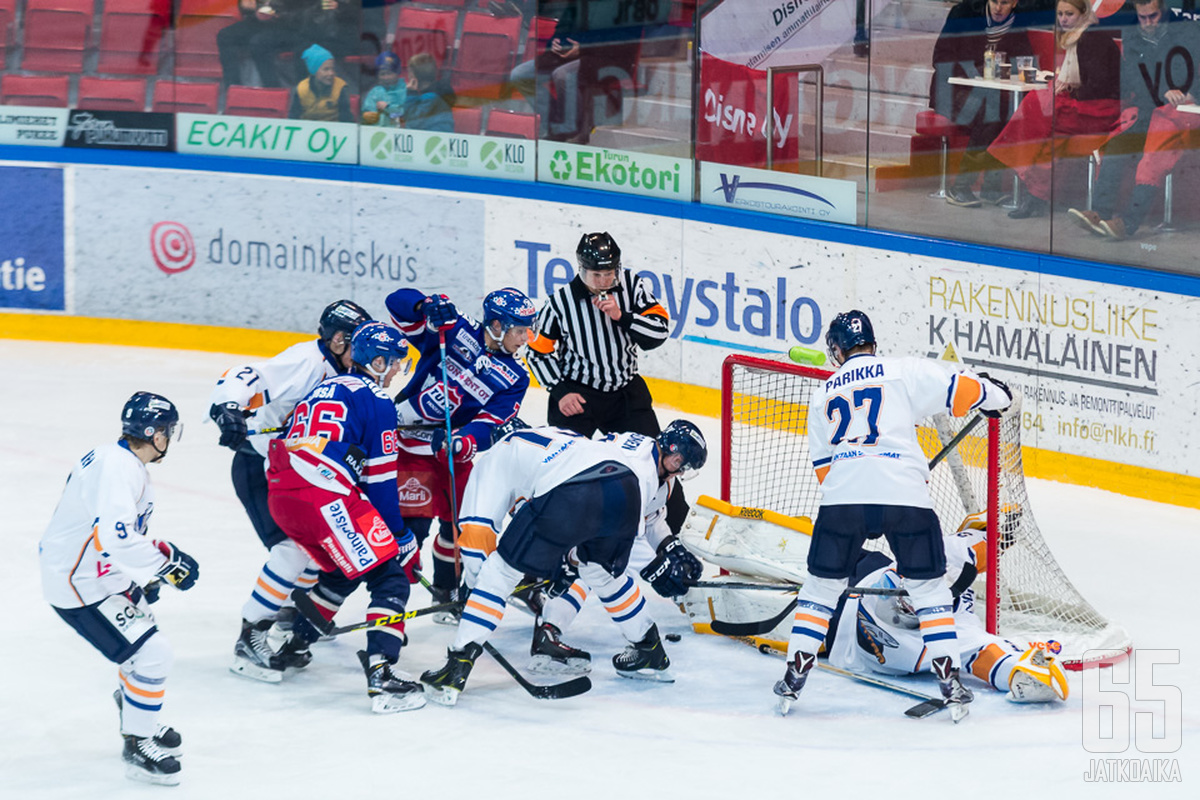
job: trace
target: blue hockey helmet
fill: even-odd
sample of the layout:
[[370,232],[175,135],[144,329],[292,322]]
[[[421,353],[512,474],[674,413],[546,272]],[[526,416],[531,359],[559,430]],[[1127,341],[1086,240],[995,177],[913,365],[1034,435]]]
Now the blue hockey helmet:
[[856,310],[838,314],[831,322],[826,335],[827,350],[833,364],[840,366],[845,359],[845,354],[855,347],[862,345],[874,345],[876,341],[872,324],[864,312]]
[[359,305],[351,300],[343,299],[334,302],[325,308],[320,317],[318,328],[320,339],[326,342],[330,341],[338,331],[343,331],[348,338],[362,323],[371,321],[371,316]]
[[[407,354],[408,347],[399,330],[382,322],[370,321],[361,325],[355,330],[351,340],[352,356],[353,362],[368,374],[374,377],[379,378],[390,370],[394,362],[404,358]],[[385,368],[377,374],[371,366],[376,357],[385,358]]]
[[707,457],[707,446],[703,435],[697,426],[687,420],[674,420],[659,433],[656,439],[662,458],[674,454],[682,455],[682,463],[673,473],[684,479],[690,478],[705,465]]
[[618,270],[621,265],[621,250],[611,235],[607,232],[586,233],[581,237],[576,253],[579,266],[583,269],[597,271]]
[[122,434],[140,440],[152,440],[156,432],[163,432],[168,440],[175,438],[181,433],[182,427],[177,409],[167,398],[157,394],[146,392],[136,392],[125,404],[121,412]]
[[502,331],[506,331],[515,326],[535,328],[536,309],[531,299],[522,292],[512,287],[507,287],[490,292],[483,301],[483,320],[485,327],[490,328],[492,321],[497,320],[501,323]]

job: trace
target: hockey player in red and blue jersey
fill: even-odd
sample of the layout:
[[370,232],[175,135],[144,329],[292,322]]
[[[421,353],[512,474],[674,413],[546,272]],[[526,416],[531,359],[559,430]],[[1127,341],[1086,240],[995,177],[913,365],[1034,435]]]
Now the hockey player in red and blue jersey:
[[[322,570],[310,597],[327,620],[332,618],[349,594],[365,582],[371,597],[366,619],[373,620],[403,614],[419,562],[418,546],[402,515],[395,486],[398,448],[394,404],[385,390],[399,370],[406,350],[399,332],[381,322],[361,324],[352,337],[353,366],[350,374],[324,380],[297,405],[287,434],[271,443],[268,474],[269,510],[280,527],[309,554]],[[373,628],[367,635],[367,650],[359,651],[375,713],[388,713],[422,707],[425,702],[421,685],[395,677],[390,668],[397,662],[404,639],[403,621]],[[291,639],[283,646],[291,652],[307,652],[320,633],[303,617],[297,619]]]
[[[396,412],[400,430],[399,492],[405,515],[420,544],[424,542],[434,517],[442,521],[434,547],[433,596],[439,602],[447,601],[458,583],[452,517],[448,458],[453,460],[456,508],[461,502],[474,455],[491,447],[494,429],[516,416],[529,384],[528,373],[516,355],[532,336],[536,310],[530,299],[513,287],[492,291],[483,301],[483,325],[459,315],[453,303],[443,295],[425,295],[414,289],[399,289],[386,298],[387,311],[417,354],[411,378],[396,398]],[[447,446],[445,423],[448,407],[453,441]],[[448,388],[443,385],[443,373],[449,382]]]

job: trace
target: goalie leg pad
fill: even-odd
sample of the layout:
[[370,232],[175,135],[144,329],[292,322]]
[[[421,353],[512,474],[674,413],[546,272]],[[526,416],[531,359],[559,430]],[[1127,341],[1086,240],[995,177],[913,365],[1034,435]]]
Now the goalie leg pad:
[[1049,702],[1066,699],[1069,692],[1066,676],[1060,665],[1040,647],[1035,647],[1025,651],[1013,668],[1009,678],[1010,693],[1007,697],[1011,702],[1022,703],[1032,703]]

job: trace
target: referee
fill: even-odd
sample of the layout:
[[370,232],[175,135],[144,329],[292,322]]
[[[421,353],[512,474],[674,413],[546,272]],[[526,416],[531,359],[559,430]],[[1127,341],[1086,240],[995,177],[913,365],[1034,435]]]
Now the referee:
[[[608,232],[583,234],[577,249],[578,272],[568,285],[559,289],[548,299],[538,315],[536,338],[530,343],[527,361],[537,380],[549,390],[548,423],[590,437],[598,430],[604,433],[634,432],[653,437],[661,431],[648,386],[638,372],[638,350],[651,350],[665,343],[669,334],[667,313],[643,279],[635,279],[629,270],[621,268],[620,248]],[[688,507],[677,482],[668,503],[668,523],[674,533],[681,526]]]

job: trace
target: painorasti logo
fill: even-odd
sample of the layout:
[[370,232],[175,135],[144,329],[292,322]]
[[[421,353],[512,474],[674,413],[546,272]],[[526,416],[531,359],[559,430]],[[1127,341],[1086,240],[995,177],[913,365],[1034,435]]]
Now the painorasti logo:
[[372,154],[376,159],[383,160],[388,160],[393,152],[393,146],[392,135],[384,131],[380,131],[373,134],[370,139],[368,145]]
[[443,163],[448,155],[448,149],[446,141],[441,137],[435,136],[429,138],[425,144],[424,150],[430,164],[439,165]]
[[558,180],[569,180],[572,174],[572,166],[569,155],[565,151],[559,150],[552,155],[549,165],[550,171],[553,177]]
[[823,203],[831,208],[837,208],[834,204],[822,196],[806,190],[781,184],[765,182],[742,182],[740,176],[735,174],[731,177],[725,173],[720,173],[721,185],[716,191],[723,192],[726,203],[733,205],[739,189],[755,189],[788,193],[793,194]]
[[190,268],[195,263],[195,246],[189,230],[182,224],[170,221],[155,223],[150,232],[150,244],[155,265],[165,273],[172,274],[184,271]]
[[489,141],[484,144],[480,151],[480,159],[484,168],[491,171],[495,171],[502,166],[504,159],[504,149],[501,144]]

